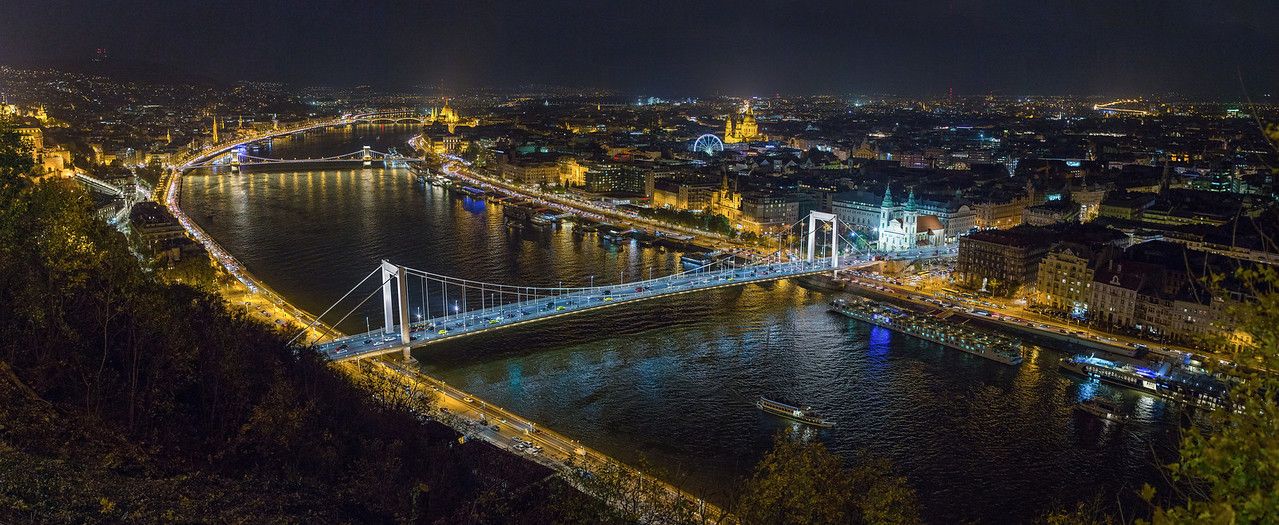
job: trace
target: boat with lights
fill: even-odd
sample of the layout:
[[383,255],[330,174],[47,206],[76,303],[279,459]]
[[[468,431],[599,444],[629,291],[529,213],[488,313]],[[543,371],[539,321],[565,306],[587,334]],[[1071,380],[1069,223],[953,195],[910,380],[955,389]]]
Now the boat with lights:
[[756,401],[756,407],[765,412],[808,425],[823,428],[828,428],[832,427],[836,424],[826,420],[813,413],[812,408],[807,406],[801,407],[761,397]]
[[1104,382],[1149,393],[1172,400],[1212,409],[1220,408],[1225,404],[1227,388],[1225,383],[1207,372],[1190,367],[1159,361],[1145,361],[1101,358],[1094,355],[1079,354],[1059,360],[1060,369]]
[[1123,422],[1127,420],[1128,416],[1120,412],[1117,405],[1110,401],[1097,398],[1093,398],[1083,401],[1075,406],[1076,409],[1099,418],[1105,421],[1116,422]]
[[1022,361],[1019,339],[954,323],[864,299],[849,300],[837,299],[831,303],[830,311],[858,320],[932,342],[973,355],[1008,365],[1019,365]]

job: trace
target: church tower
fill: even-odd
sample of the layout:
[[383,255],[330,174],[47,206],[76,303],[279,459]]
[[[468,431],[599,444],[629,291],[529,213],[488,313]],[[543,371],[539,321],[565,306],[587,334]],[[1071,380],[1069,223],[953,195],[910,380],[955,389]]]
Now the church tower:
[[219,141],[218,126],[218,120],[215,112],[212,119],[212,142],[216,145]]
[[878,227],[879,236],[882,240],[882,232],[887,230],[892,214],[893,203],[891,195],[891,182],[886,187],[884,196],[881,205],[880,212],[879,229]]
[[909,192],[908,198],[904,207],[903,218],[903,226],[906,236],[905,241],[907,249],[915,247],[917,243],[917,228],[918,214],[916,210],[914,192],[912,187]]
[[745,103],[745,111],[737,130],[739,136],[743,142],[756,140],[758,133],[758,125],[749,101]]

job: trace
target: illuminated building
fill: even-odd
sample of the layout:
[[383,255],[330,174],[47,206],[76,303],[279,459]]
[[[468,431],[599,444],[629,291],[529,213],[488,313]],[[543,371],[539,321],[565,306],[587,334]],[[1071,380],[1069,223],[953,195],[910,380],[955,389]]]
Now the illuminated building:
[[454,108],[449,106],[446,98],[441,108],[432,108],[429,113],[428,117],[424,120],[424,124],[429,125],[441,124],[445,126],[449,133],[454,133],[457,126],[474,127],[479,125],[478,119],[463,120]]
[[499,163],[499,172],[502,178],[521,184],[553,184],[559,181],[559,166],[557,161],[552,159],[516,157]]
[[851,155],[852,157],[870,160],[875,160],[879,158],[880,154],[877,146],[873,147],[865,140],[864,140],[855,151]]
[[1131,192],[1116,191],[1108,193],[1101,201],[1098,216],[1130,220],[1139,219],[1145,210],[1155,203],[1156,195],[1144,192]]
[[130,223],[132,228],[137,234],[140,240],[150,247],[167,240],[184,238],[185,231],[179,222],[169,211],[159,204],[154,202],[145,201],[135,204],[130,211]]
[[442,155],[450,153],[457,153],[463,150],[469,144],[459,136],[450,132],[436,133],[427,132],[422,134],[423,141],[427,151],[438,155]]
[[897,160],[901,167],[910,168],[929,168],[933,166],[925,153],[917,152],[901,152],[890,155],[890,160]]
[[1096,265],[1105,252],[1090,248],[1086,243],[1064,243],[1045,256],[1038,267],[1035,302],[1046,307],[1081,318],[1088,312],[1091,299],[1093,278]]
[[1004,229],[1013,227],[1022,223],[1025,207],[1031,203],[1031,198],[1023,194],[1007,199],[993,199],[983,202],[973,203],[973,209],[976,214],[976,226],[981,229]]
[[999,295],[1010,295],[1023,285],[1032,285],[1036,283],[1038,266],[1054,242],[1047,229],[1022,225],[1008,230],[983,230],[960,238],[956,272],[961,285],[974,289],[984,289]]
[[558,163],[559,176],[558,181],[560,185],[567,187],[574,187],[586,185],[586,174],[590,169],[584,164],[578,161],[577,157],[568,156],[559,158]]
[[[955,242],[957,238],[970,232],[975,226],[975,212],[959,198],[941,201],[915,199],[912,190],[904,203],[897,203],[891,195],[891,188],[886,188],[883,197],[864,191],[838,193],[831,197],[830,211],[837,215],[841,224],[848,226],[860,234],[868,241],[880,241],[879,248],[886,250],[901,250],[923,245],[938,245]],[[908,214],[914,217],[913,226],[907,220]]]
[[25,126],[18,126],[15,130],[19,136],[19,139],[25,143],[31,150],[33,157],[38,159],[40,154],[44,147],[43,136],[43,132],[41,128],[37,126]]
[[1071,200],[1051,200],[1044,203],[1023,208],[1023,223],[1033,226],[1045,226],[1060,223],[1080,222],[1080,205]]
[[1227,284],[1217,293],[1205,289],[1195,271],[1226,261],[1170,242],[1152,241],[1132,246],[1120,256],[1098,266],[1091,284],[1089,318],[1096,322],[1131,330],[1136,330],[1153,337],[1184,343],[1195,343],[1229,332],[1228,301],[1237,301],[1241,295]]
[[713,199],[713,195],[718,191],[713,184],[694,183],[664,179],[655,182],[652,198],[652,206],[658,208],[670,208],[682,210],[699,211],[707,210],[710,206]]
[[752,109],[748,101],[745,105],[744,112],[740,117],[737,115],[730,115],[725,124],[725,130],[723,142],[728,144],[750,142],[764,140],[763,136],[759,134],[758,125]]
[[36,106],[34,109],[23,110],[19,105],[5,103],[0,105],[0,117],[24,117],[33,118],[41,124],[47,125],[50,119],[43,105]]
[[583,182],[579,185],[587,192],[599,194],[624,194],[649,196],[653,193],[654,180],[653,171],[615,164],[603,163],[593,165],[588,169],[583,170]]
[[737,184],[735,180],[733,189],[730,189],[727,175],[724,175],[719,189],[712,194],[711,201],[710,210],[712,214],[722,215],[729,219],[730,223],[738,223],[740,219],[741,200],[742,196],[736,189]]
[[750,192],[742,196],[739,220],[742,230],[756,234],[780,232],[788,226],[798,220],[798,212],[799,204],[793,194],[782,194],[759,192]]
[[878,249],[886,251],[898,251],[914,248],[917,242],[918,214],[915,208],[915,198],[913,189],[910,190],[908,199],[903,207],[899,217],[893,217],[894,206],[891,196],[890,189],[886,189],[881,207],[878,231]]

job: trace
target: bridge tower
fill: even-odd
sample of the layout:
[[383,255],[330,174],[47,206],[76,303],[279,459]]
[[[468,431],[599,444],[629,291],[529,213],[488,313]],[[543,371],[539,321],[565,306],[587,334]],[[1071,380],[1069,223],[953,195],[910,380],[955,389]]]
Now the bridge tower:
[[241,173],[241,163],[239,158],[233,158],[230,163],[231,173],[236,174]]
[[808,218],[806,261],[812,262],[815,256],[818,222],[829,225],[829,236],[831,251],[831,265],[833,268],[838,267],[837,217],[834,214],[812,211]]
[[362,163],[363,167],[368,168],[372,166],[372,162],[371,147],[366,145],[367,146],[363,146],[362,153]]
[[384,323],[383,337],[394,335],[396,326],[396,306],[398,306],[399,338],[404,347],[403,354],[406,359],[410,357],[409,347],[410,339],[410,329],[408,313],[409,308],[408,303],[407,273],[404,267],[392,264],[382,259],[381,266],[382,288]]

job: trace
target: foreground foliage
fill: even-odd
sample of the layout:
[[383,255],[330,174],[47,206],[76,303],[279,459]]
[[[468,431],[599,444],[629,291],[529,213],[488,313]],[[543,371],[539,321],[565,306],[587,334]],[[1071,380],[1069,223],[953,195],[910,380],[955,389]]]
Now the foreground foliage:
[[[621,468],[567,477],[477,441],[461,444],[451,429],[430,420],[432,393],[377,366],[334,367],[309,350],[288,347],[283,335],[235,310],[204,289],[164,282],[145,270],[122,235],[93,218],[86,193],[69,181],[32,182],[23,176],[32,166],[14,133],[0,128],[0,389],[0,522],[109,523],[191,522],[614,523],[739,523],[724,515],[711,516],[647,478]],[[821,445],[780,438],[734,507],[746,523],[917,523],[913,492],[881,463],[864,462],[850,469]]]
[[21,176],[31,168],[14,134],[0,130],[0,383],[0,473],[0,522],[373,522],[474,523],[500,521],[556,521],[555,506],[543,504],[550,495],[572,504],[575,491],[559,489],[549,470],[476,442],[459,445],[456,432],[422,417],[420,409],[370,391],[375,383],[357,381],[310,352],[289,348],[279,333],[227,308],[220,298],[189,286],[165,284],[141,268],[122,235],[93,218],[85,191],[66,181],[31,182]]
[[1213,412],[1209,429],[1191,428],[1183,437],[1179,462],[1169,466],[1171,473],[1188,487],[1185,505],[1157,510],[1153,518],[1154,523],[1279,523],[1279,399],[1279,337],[1279,274],[1273,266],[1241,270],[1240,276],[1254,296],[1253,301],[1234,309],[1239,331],[1251,336],[1251,343],[1231,351],[1232,366],[1218,366],[1218,372],[1238,380],[1231,390],[1229,399],[1234,409]]
[[846,466],[840,457],[832,453],[819,442],[809,442],[779,434],[772,449],[756,467],[755,472],[743,488],[737,514],[745,524],[828,524],[855,523],[878,524],[911,524],[920,522],[915,494],[904,478],[892,474],[891,465],[881,459],[864,457],[851,467]]

